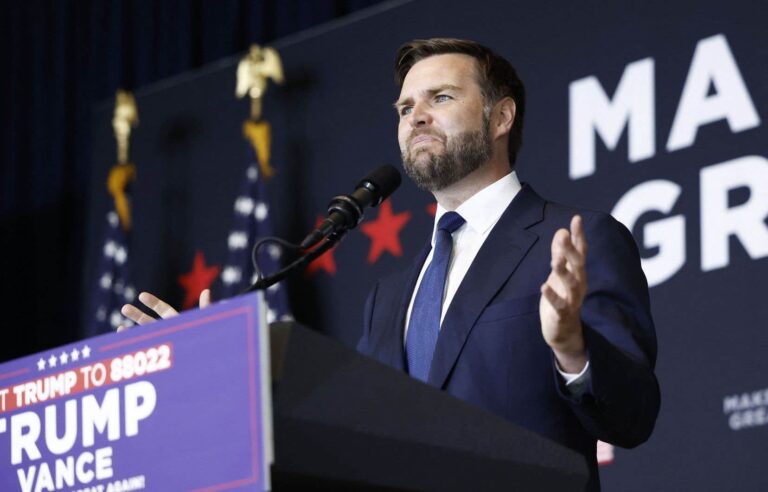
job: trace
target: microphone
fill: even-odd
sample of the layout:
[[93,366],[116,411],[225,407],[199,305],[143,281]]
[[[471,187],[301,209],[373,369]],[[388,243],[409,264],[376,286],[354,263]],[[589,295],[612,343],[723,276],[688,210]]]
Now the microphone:
[[376,207],[401,185],[401,176],[398,170],[390,165],[382,165],[370,173],[357,184],[355,190],[349,195],[339,195],[333,198],[328,206],[328,216],[321,224],[300,243],[300,249],[310,248],[328,235],[342,230],[346,231],[355,228],[363,219],[363,209],[369,206]]

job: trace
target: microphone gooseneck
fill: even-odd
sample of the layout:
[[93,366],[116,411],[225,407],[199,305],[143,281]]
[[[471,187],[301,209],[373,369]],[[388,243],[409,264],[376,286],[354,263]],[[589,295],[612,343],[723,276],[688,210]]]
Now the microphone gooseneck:
[[263,244],[272,243],[302,252],[300,257],[274,274],[264,277],[259,274],[258,279],[242,293],[265,289],[281,280],[294,270],[303,268],[332,247],[350,230],[356,227],[363,220],[365,208],[377,206],[392,194],[401,184],[401,177],[399,171],[391,165],[382,165],[370,173],[357,184],[355,190],[350,194],[334,196],[328,206],[326,219],[297,246],[277,238],[263,238],[254,245],[253,254],[255,270],[260,273],[256,259],[258,250]]

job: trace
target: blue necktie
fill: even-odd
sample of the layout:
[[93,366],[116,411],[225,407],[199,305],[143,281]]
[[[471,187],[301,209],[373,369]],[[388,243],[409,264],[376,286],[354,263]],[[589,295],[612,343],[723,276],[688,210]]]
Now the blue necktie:
[[452,233],[464,224],[465,220],[457,212],[447,212],[439,220],[435,236],[435,243],[432,259],[423,276],[416,295],[411,312],[406,339],[406,352],[409,372],[413,377],[423,381],[427,380],[439,332],[442,309],[442,303],[447,274],[452,252]]

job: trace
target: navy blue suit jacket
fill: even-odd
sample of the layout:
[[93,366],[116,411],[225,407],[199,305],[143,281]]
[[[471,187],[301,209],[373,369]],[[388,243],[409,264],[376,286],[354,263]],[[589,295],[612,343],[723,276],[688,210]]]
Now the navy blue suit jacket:
[[[490,233],[459,287],[443,320],[427,383],[582,453],[590,466],[590,490],[599,490],[595,449],[597,439],[625,447],[633,447],[647,440],[653,428],[660,404],[658,384],[653,371],[656,355],[656,338],[650,310],[647,282],[640,266],[639,255],[632,235],[608,214],[571,208],[544,200],[525,184]],[[587,263],[588,291],[581,312],[592,379],[582,395],[576,398],[567,391],[555,367],[553,353],[542,338],[539,314],[540,287],[550,273],[552,237],[558,228],[568,228],[572,215],[582,214],[588,247]],[[406,313],[418,275],[430,248],[429,242],[409,270],[378,281],[365,306],[364,330],[357,350],[395,368],[406,371],[403,336]]]

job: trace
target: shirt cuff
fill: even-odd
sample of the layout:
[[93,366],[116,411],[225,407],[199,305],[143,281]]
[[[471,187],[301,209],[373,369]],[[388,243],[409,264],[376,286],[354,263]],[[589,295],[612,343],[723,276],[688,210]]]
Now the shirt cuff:
[[584,368],[578,373],[569,373],[565,372],[560,368],[559,364],[555,358],[555,365],[556,369],[560,375],[564,379],[566,387],[576,383],[580,379],[587,373],[590,365],[588,360]]

